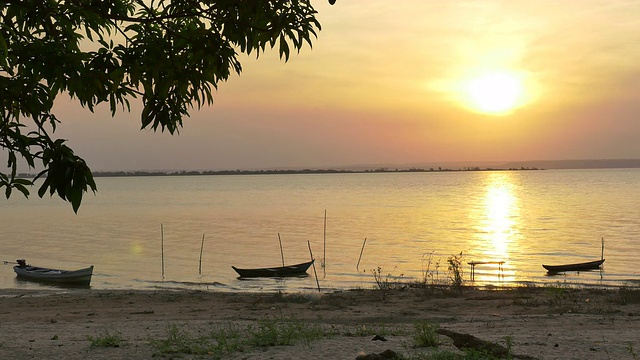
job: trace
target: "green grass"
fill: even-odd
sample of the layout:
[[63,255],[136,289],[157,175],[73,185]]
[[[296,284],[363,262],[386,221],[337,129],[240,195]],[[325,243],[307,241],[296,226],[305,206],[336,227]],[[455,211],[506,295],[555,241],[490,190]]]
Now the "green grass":
[[379,324],[375,324],[367,325],[364,324],[355,326],[353,331],[349,328],[340,333],[345,336],[352,336],[361,337],[378,335],[383,337],[388,336],[400,336],[408,334],[406,331],[398,327],[390,327],[383,323]]
[[159,339],[152,339],[148,342],[155,349],[155,353],[164,355],[171,354],[182,354],[207,355],[213,358],[220,358],[228,354],[243,350],[245,346],[243,336],[243,332],[233,327],[215,328],[205,335],[198,334],[194,334],[186,330],[186,325],[170,324],[167,329],[167,334],[165,338]]
[[205,355],[210,358],[216,359],[224,357],[237,352],[242,352],[252,348],[274,346],[283,346],[301,344],[309,345],[312,341],[331,336],[335,334],[316,324],[309,324],[296,319],[284,318],[262,320],[244,327],[232,326],[216,327],[203,334],[201,333],[195,334],[186,330],[184,326],[172,324],[168,327],[166,337],[159,339],[153,339],[149,340],[150,345],[155,349],[155,353],[160,355],[175,354],[182,354]]
[[415,323],[414,345],[417,347],[435,347],[439,345],[439,336],[436,332],[438,326],[431,323],[427,321],[423,321]]
[[[170,324],[167,328],[166,335],[160,338],[149,339],[149,343],[154,350],[155,355],[182,354],[204,356],[213,359],[225,358],[235,353],[243,352],[256,348],[276,346],[288,346],[302,344],[309,346],[313,341],[334,336],[371,336],[375,335],[386,336],[392,335],[397,336],[409,334],[406,330],[391,328],[383,324],[373,326],[357,325],[353,327],[324,327],[318,324],[312,324],[292,318],[273,318],[275,319],[260,320],[243,327],[239,326],[220,326],[198,331],[190,330],[187,325]],[[419,325],[424,334],[429,333],[428,325]],[[435,326],[433,330],[435,335]]]
[[262,347],[263,346],[293,345],[299,343],[307,345],[314,340],[320,339],[329,335],[323,328],[315,324],[309,324],[293,319],[271,319],[269,320],[261,320],[254,326],[249,326],[247,330],[248,339],[250,345]]
[[87,337],[91,344],[91,347],[117,347],[121,346],[123,340],[121,333],[117,331],[111,332],[109,330],[105,330],[100,334],[94,337],[90,336]]

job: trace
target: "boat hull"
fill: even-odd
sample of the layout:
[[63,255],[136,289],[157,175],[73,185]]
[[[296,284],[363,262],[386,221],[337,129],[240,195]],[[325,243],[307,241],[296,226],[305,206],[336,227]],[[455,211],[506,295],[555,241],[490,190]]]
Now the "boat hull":
[[88,285],[90,284],[94,266],[77,270],[65,270],[53,269],[30,266],[14,266],[14,270],[18,277],[22,279],[42,282],[46,282],[59,284],[82,285]]
[[306,275],[306,272],[311,265],[315,262],[313,260],[305,263],[281,267],[261,268],[245,269],[237,268],[233,265],[232,267],[238,274],[241,278],[260,277],[285,277]]
[[549,273],[553,273],[573,271],[582,271],[595,270],[599,269],[605,260],[605,259],[598,260],[589,262],[570,264],[558,265],[542,265]]

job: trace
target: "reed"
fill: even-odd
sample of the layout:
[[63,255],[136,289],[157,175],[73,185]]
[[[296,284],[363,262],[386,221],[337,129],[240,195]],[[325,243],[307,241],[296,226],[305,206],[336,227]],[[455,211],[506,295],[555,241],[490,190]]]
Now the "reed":
[[460,292],[462,292],[462,290],[464,283],[462,265],[463,253],[462,255],[462,251],[459,255],[453,255],[447,259],[449,275],[451,286]]

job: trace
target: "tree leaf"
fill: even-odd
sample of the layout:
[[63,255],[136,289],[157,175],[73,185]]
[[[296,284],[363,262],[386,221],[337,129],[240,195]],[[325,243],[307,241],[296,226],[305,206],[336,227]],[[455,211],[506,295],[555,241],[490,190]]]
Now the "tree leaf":
[[[237,52],[260,55],[268,47],[277,51],[281,59],[288,62],[292,48],[299,51],[305,41],[310,45],[320,27],[310,0],[287,1],[275,0],[253,1],[144,1],[140,0],[72,1],[51,0],[47,1],[11,1],[3,3],[0,15],[5,22],[0,33],[0,71],[9,77],[0,76],[3,117],[0,133],[0,146],[7,155],[11,176],[0,182],[0,186],[6,186],[5,195],[10,197],[13,187],[24,194],[31,183],[15,178],[22,163],[33,169],[39,159],[44,169],[35,178],[45,178],[38,190],[38,196],[57,193],[60,198],[70,202],[76,213],[85,193],[96,188],[90,169],[63,141],[54,136],[59,122],[54,113],[54,104],[58,95],[67,92],[74,102],[91,111],[106,102],[115,117],[120,104],[123,110],[131,111],[130,98],[142,97],[143,107],[140,116],[141,127],[177,134],[193,108],[213,103],[212,89],[217,89],[219,81],[227,81],[233,72],[241,74],[242,68]],[[24,126],[33,130],[26,136],[19,131]]]
[[15,184],[14,188],[18,190],[26,197],[24,198],[28,198],[29,196],[29,190],[24,186],[20,184]]

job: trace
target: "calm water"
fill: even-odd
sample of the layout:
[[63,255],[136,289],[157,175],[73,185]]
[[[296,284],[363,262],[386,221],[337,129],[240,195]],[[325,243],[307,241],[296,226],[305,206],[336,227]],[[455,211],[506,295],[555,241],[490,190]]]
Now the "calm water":
[[[421,280],[427,272],[443,282],[447,277],[447,258],[462,251],[466,281],[470,274],[467,261],[505,261],[502,271],[490,264],[476,267],[475,283],[500,285],[524,282],[617,285],[640,280],[636,264],[640,252],[640,169],[618,169],[610,170],[556,170],[513,172],[465,172],[228,176],[96,178],[100,192],[87,197],[76,216],[69,205],[55,198],[25,200],[17,196],[0,201],[1,260],[10,261],[24,257],[33,265],[74,269],[95,264],[92,289],[186,288],[225,291],[305,291],[317,288],[313,268],[307,278],[239,280],[230,266],[247,267],[277,266],[282,263],[278,235],[282,241],[285,263],[292,264],[309,260],[309,240],[315,259],[321,289],[368,288],[375,286],[372,270],[380,268],[383,275]],[[605,270],[548,277],[541,264],[558,264],[594,260],[601,257],[601,238],[605,238]],[[42,285],[17,280],[10,265],[1,265],[0,288],[42,288]],[[202,271],[199,275],[199,261],[203,236]]]

